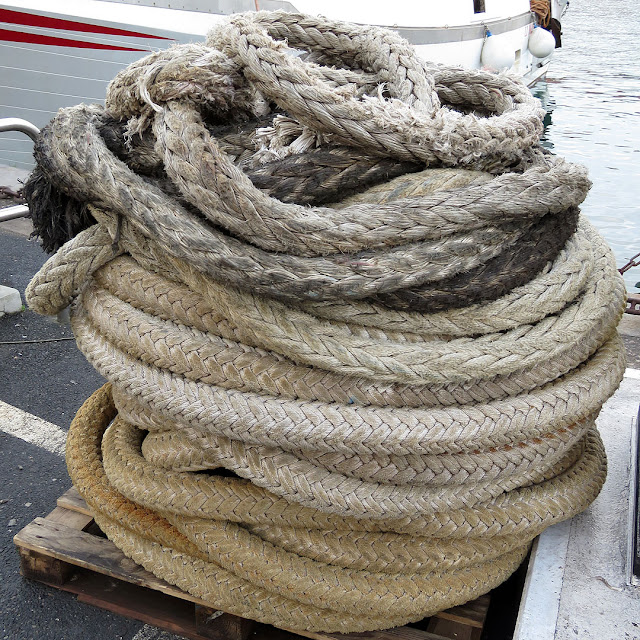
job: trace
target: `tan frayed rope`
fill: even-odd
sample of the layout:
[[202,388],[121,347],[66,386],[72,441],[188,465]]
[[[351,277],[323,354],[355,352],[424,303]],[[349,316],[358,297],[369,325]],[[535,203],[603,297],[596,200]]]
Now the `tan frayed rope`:
[[[87,400],[71,426],[66,456],[70,475],[104,531],[123,551],[147,569],[225,611],[295,630],[351,632],[401,625],[478,596],[504,580],[522,562],[532,539],[548,526],[581,512],[596,498],[606,475],[606,458],[594,422],[624,374],[624,350],[616,331],[626,294],[610,250],[578,209],[590,186],[585,170],[538,149],[543,113],[526,87],[506,76],[439,67],[422,61],[406,42],[390,31],[280,12],[234,15],[210,33],[206,45],[188,45],[153,54],[120,72],[108,89],[107,107],[81,106],[60,111],[45,130],[35,150],[43,180],[83,206],[96,223],[62,246],[28,285],[27,297],[32,310],[53,315],[71,303],[71,321],[78,346],[109,383]],[[373,170],[359,189],[357,175]],[[324,177],[311,180],[316,162]]]

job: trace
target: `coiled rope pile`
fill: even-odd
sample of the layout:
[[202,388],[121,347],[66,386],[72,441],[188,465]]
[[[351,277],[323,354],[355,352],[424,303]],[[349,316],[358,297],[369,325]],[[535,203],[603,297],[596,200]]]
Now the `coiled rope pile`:
[[504,580],[526,556],[530,541],[546,527],[574,515],[590,505],[604,482],[606,461],[594,419],[621,379],[625,357],[615,330],[626,297],[610,251],[577,209],[590,187],[584,170],[540,150],[542,112],[525,87],[507,77],[429,65],[393,32],[285,13],[235,15],[209,35],[206,45],[179,46],[150,56],[122,71],[110,85],[106,108],[82,106],[61,111],[44,131],[35,153],[39,165],[26,188],[38,231],[48,249],[72,235],[29,284],[28,301],[34,310],[52,315],[72,302],[72,324],[80,349],[110,383],[87,400],[71,426],[66,454],[70,475],[105,532],[126,554],[157,575],[226,611],[286,628],[349,632],[401,625],[478,596]]

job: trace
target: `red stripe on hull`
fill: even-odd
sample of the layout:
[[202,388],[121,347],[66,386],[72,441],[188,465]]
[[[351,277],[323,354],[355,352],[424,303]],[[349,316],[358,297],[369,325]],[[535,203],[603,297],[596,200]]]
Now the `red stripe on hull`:
[[95,43],[41,35],[0,29],[0,41],[7,41],[34,44],[89,49],[120,51],[130,51],[145,52],[150,50],[128,47],[124,47]]
[[169,38],[132,31],[96,25],[27,13],[4,9],[0,9],[0,22],[47,28],[58,29],[73,31],[144,38],[169,40]]

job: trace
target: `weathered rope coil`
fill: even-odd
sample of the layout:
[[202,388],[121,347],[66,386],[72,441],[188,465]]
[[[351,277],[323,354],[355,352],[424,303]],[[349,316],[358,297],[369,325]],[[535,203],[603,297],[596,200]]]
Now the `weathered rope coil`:
[[58,112],[36,145],[37,168],[26,190],[45,248],[60,248],[28,285],[27,302],[39,313],[54,314],[71,303],[71,321],[79,347],[110,383],[89,398],[71,425],[67,449],[68,472],[105,532],[123,551],[152,572],[224,610],[287,628],[348,632],[402,625],[477,596],[503,581],[525,557],[531,540],[546,527],[581,512],[596,498],[606,474],[606,458],[594,423],[601,407],[618,385],[625,367],[623,349],[615,331],[626,297],[609,248],[578,211],[590,185],[584,170],[538,149],[542,112],[525,87],[507,77],[429,65],[392,32],[280,12],[235,15],[209,35],[206,45],[190,45],[151,55],[121,72],[110,85],[105,108],[84,105]]

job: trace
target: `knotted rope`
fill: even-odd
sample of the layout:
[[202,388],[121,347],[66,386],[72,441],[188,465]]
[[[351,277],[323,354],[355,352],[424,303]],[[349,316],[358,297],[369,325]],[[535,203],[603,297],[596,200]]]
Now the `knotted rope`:
[[149,56],[122,71],[110,85],[105,108],[84,105],[58,112],[35,147],[38,167],[26,189],[46,248],[61,247],[29,284],[27,298],[33,310],[52,315],[71,303],[71,322],[80,349],[110,383],[89,398],[71,425],[67,449],[68,472],[105,532],[125,553],[157,575],[226,611],[290,629],[350,632],[401,625],[478,596],[504,580],[523,560],[531,540],[547,526],[573,516],[592,503],[604,481],[606,461],[594,421],[624,372],[624,352],[615,330],[626,296],[609,248],[577,209],[590,187],[584,170],[538,149],[542,112],[526,88],[508,77],[435,66],[420,60],[408,44],[391,32],[280,12],[235,15],[210,34],[205,45],[181,46]]

